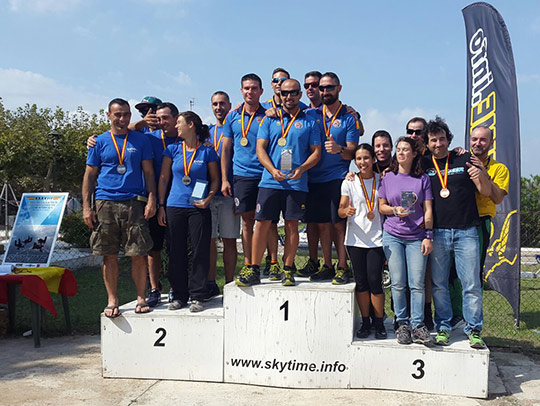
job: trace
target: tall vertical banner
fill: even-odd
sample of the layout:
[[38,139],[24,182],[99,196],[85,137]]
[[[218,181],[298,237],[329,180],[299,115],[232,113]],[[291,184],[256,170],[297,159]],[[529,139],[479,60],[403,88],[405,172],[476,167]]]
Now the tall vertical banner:
[[512,307],[517,326],[519,322],[520,296],[520,188],[521,181],[520,168],[520,144],[517,87],[513,54],[509,34],[501,16],[493,6],[483,2],[477,2],[462,9],[465,22],[467,46],[467,100],[465,145],[469,145],[470,131],[479,124],[486,125],[493,130],[494,144],[488,155],[506,165],[510,173],[509,194],[497,208],[497,215],[492,221],[492,232],[484,269],[484,279],[490,287],[499,292],[506,298]]

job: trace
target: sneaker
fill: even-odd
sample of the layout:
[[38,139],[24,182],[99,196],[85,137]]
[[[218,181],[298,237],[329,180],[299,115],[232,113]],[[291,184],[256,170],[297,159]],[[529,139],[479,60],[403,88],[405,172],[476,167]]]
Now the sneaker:
[[294,286],[296,285],[292,269],[289,267],[284,267],[282,274],[281,281],[283,286]]
[[278,281],[282,280],[282,271],[280,265],[277,263],[275,263],[270,265],[269,272],[269,280],[274,281]]
[[350,270],[351,269],[338,267],[336,271],[335,272],[335,276],[332,281],[333,286],[334,285],[341,285],[349,283],[351,277],[351,273]]
[[214,298],[220,295],[221,293],[218,285],[214,282],[207,284],[207,297],[202,301],[209,301]]
[[445,346],[449,345],[450,336],[450,332],[446,330],[439,330],[435,338],[435,344]]
[[378,339],[386,339],[387,337],[387,333],[383,323],[381,323],[380,326],[376,326],[375,329],[375,338]]
[[451,319],[450,323],[453,331],[454,330],[464,328],[466,324],[464,318],[461,316],[455,316]]
[[410,344],[412,343],[411,332],[410,326],[406,324],[401,324],[396,331],[397,341],[400,344]]
[[476,330],[472,330],[468,337],[469,337],[469,341],[470,345],[471,348],[480,349],[481,349],[485,348],[485,344],[483,340],[480,335],[480,332]]
[[200,312],[204,310],[204,307],[202,302],[197,300],[192,300],[191,302],[190,309],[189,307],[190,312]]
[[433,344],[433,340],[426,326],[422,326],[414,329],[413,328],[412,335],[412,341],[415,343],[427,345]]
[[314,281],[331,280],[333,279],[335,275],[335,271],[333,267],[328,267],[327,265],[323,265],[318,271],[310,276],[310,281]]
[[363,324],[362,322],[361,328],[356,332],[356,336],[361,339],[369,337],[371,330],[371,323],[367,322],[369,323],[364,322]]
[[237,286],[244,287],[248,287],[253,285],[260,284],[260,273],[258,269],[256,270],[252,267],[245,265],[240,271],[238,276],[235,281]]
[[188,305],[185,303],[177,299],[173,299],[169,304],[168,306],[168,310],[178,310]]
[[271,262],[271,257],[269,256],[267,256],[265,260],[265,267],[263,270],[263,274],[264,276],[268,276],[270,274]]
[[302,268],[297,271],[297,275],[301,277],[309,277],[314,274],[319,270],[319,260],[315,261],[311,259],[309,259],[307,264]]
[[154,307],[161,303],[161,294],[159,290],[157,289],[152,289],[149,294],[147,300],[146,298],[146,302],[150,307]]

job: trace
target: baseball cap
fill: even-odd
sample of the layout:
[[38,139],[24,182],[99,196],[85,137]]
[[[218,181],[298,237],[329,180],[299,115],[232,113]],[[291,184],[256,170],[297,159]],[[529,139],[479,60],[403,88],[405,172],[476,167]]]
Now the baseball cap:
[[162,102],[159,98],[152,96],[147,96],[143,98],[141,102],[135,105],[136,110],[146,109],[163,103]]

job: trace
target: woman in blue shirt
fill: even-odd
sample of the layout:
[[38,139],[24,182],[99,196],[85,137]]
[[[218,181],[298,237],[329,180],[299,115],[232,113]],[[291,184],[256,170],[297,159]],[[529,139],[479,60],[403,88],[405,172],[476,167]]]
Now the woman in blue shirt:
[[[204,142],[209,136],[208,126],[202,124],[200,117],[189,110],[179,114],[176,126],[181,141],[168,146],[163,153],[163,160],[158,189],[158,221],[160,225],[167,226],[169,265],[168,277],[172,290],[172,299],[168,310],[177,310],[187,305],[189,297],[191,297],[190,312],[203,311],[202,301],[207,297],[206,282],[209,270],[211,227],[211,215],[209,206],[218,189],[219,181],[218,158],[212,146],[205,146]],[[192,252],[192,269],[189,279],[187,238],[189,234]],[[207,193],[200,194],[200,189],[208,189]],[[167,196],[169,182],[170,190]]]

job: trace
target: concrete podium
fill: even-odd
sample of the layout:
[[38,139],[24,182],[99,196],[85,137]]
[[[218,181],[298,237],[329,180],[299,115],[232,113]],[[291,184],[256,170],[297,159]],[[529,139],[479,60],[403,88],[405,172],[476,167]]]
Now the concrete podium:
[[362,388],[387,389],[485,398],[488,394],[489,349],[477,350],[469,348],[467,337],[461,332],[453,331],[449,347],[397,344],[390,321],[387,326],[389,336],[387,340],[356,339],[354,333],[358,326],[360,318],[354,295],[354,283],[334,287],[330,282],[318,283],[310,282],[305,278],[298,278],[296,287],[283,287],[280,283],[263,280],[262,284],[247,288],[239,288],[232,283],[225,286],[224,295],[209,302],[203,312],[192,314],[187,308],[177,311],[168,311],[164,303],[150,313],[142,315],[134,313],[135,301],[121,307],[122,316],[112,320],[102,316],[103,377],[120,377],[211,381],[295,388]]

